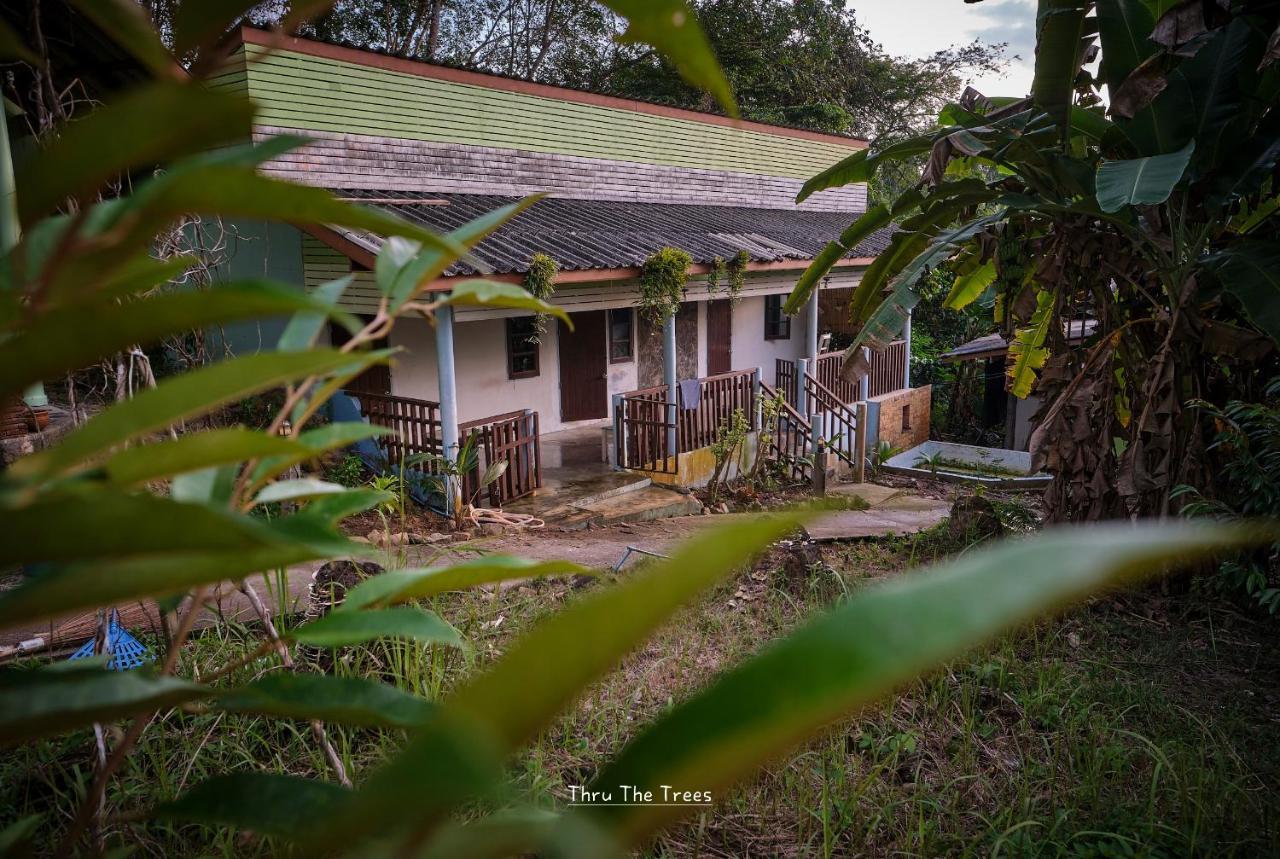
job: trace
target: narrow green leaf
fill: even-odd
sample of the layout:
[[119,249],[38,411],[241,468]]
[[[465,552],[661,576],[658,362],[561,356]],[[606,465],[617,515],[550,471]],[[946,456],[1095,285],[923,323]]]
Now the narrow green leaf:
[[0,542],[4,563],[52,562],[62,564],[25,580],[17,587],[0,594],[0,627],[147,597],[170,595],[200,584],[240,578],[250,573],[327,557],[363,557],[374,553],[370,546],[346,540],[321,518],[298,515],[269,522],[204,506],[141,495],[88,492],[5,512],[6,527],[23,528],[24,540]]
[[[280,543],[260,520],[197,504],[182,503],[145,493],[128,493],[104,490],[79,492],[42,498],[34,504],[4,511],[6,528],[24,538],[0,542],[0,565],[46,562],[57,563],[125,558],[142,558],[156,554],[182,554],[210,550],[253,549]],[[38,580],[29,579],[11,594]]]
[[251,683],[219,694],[214,705],[230,712],[251,713],[303,720],[316,719],[352,725],[393,728],[412,728],[422,725],[438,709],[431,702],[387,684],[363,678],[276,671]]
[[172,479],[170,487],[170,500],[197,505],[209,505],[220,508],[229,506],[235,491],[238,469],[235,464],[206,467],[197,471],[178,474]]
[[688,83],[711,94],[731,117],[738,114],[731,88],[692,9],[682,0],[603,0],[604,5],[628,19],[628,28],[616,39],[623,44],[643,43],[650,45],[669,60]]
[[529,310],[538,313],[553,315],[563,320],[572,328],[572,323],[568,314],[563,308],[537,298],[521,287],[513,284],[477,279],[468,279],[454,286],[449,296],[443,299],[443,303],[451,305],[498,307]]
[[440,644],[463,649],[469,647],[459,631],[431,611],[412,606],[398,606],[389,608],[360,611],[334,611],[316,620],[295,628],[289,636],[302,644],[330,648],[361,644],[380,638],[406,638],[423,644]]
[[159,176],[145,184],[130,198],[124,214],[134,216],[133,235],[145,234],[178,216],[191,212],[304,224],[340,226],[384,236],[404,236],[443,253],[452,261],[463,256],[466,250],[454,240],[375,207],[342,201],[324,188],[300,185],[267,176],[244,164],[206,161],[197,167]]
[[374,606],[382,606],[430,597],[441,593],[509,580],[555,576],[593,574],[588,568],[566,561],[537,561],[501,555],[486,555],[451,566],[434,568],[391,570],[360,583],[349,591],[339,611],[353,611]]
[[272,483],[261,490],[253,500],[254,505],[308,499],[320,496],[343,494],[351,490],[339,484],[313,478],[296,478]]
[[793,315],[798,314],[817,288],[820,281],[847,253],[847,249],[838,241],[830,241],[817,255],[801,275],[788,297],[783,309],[786,314]]
[[957,310],[965,307],[977,299],[988,286],[994,281],[996,274],[995,262],[992,260],[957,278],[944,301],[944,307]]
[[171,425],[180,420],[211,411],[225,404],[308,376],[332,373],[347,367],[360,367],[387,360],[389,353],[384,351],[356,355],[327,350],[315,350],[303,353],[263,353],[224,361],[168,380],[104,411],[50,449],[19,460],[9,467],[9,475],[17,479],[28,479],[52,475],[77,467],[111,447]]
[[891,223],[892,213],[884,204],[877,204],[858,217],[841,235],[838,241],[830,242],[805,270],[787,299],[784,311],[792,315],[798,313],[820,281],[839,260],[852,250],[868,236]]
[[[355,275],[349,275],[324,283],[309,291],[310,298],[317,304],[329,309],[328,311],[300,311],[294,314],[282,333],[277,345],[277,350],[282,352],[305,351],[313,348],[321,331],[341,299],[343,293],[353,280]],[[352,319],[348,330],[353,334],[357,332],[360,326]]]
[[933,135],[923,135],[896,142],[873,153],[867,149],[861,149],[808,180],[797,195],[796,203],[802,202],[813,194],[827,189],[870,180],[881,162],[906,160],[930,151],[935,143]]
[[[23,162],[17,174],[17,189],[20,217],[25,228],[69,197],[84,198],[90,196],[109,178],[131,168],[153,165],[187,153],[248,138],[254,109],[246,99],[205,89],[195,83],[168,83],[151,84],[136,90],[66,126],[48,147]],[[105,8],[128,0],[112,0],[101,5]]]
[[[770,543],[793,531],[804,520],[802,514],[781,514],[715,529],[687,544],[671,558],[607,590],[599,591],[558,611],[519,639],[494,666],[453,693],[444,708],[447,718],[417,733],[399,756],[373,774],[341,816],[317,832],[311,844],[354,844],[364,837],[411,818],[429,823],[469,797],[470,785],[448,783],[450,761],[440,761],[441,749],[457,743],[455,732],[468,728],[478,738],[463,747],[473,753],[509,754],[547,725],[557,712],[681,606],[729,575]],[[480,737],[490,737],[491,746],[478,745]]]
[[309,502],[305,508],[289,520],[313,521],[333,525],[345,518],[396,500],[396,496],[389,492],[370,489],[353,489],[341,493],[321,496]]
[[132,487],[148,481],[218,465],[234,464],[258,457],[307,455],[311,452],[304,445],[280,436],[238,427],[187,433],[177,439],[131,447],[112,456],[102,467],[102,475],[112,484],[122,487]]
[[323,320],[328,313],[349,317],[294,287],[266,281],[226,283],[207,291],[179,291],[131,301],[107,301],[90,305],[80,304],[37,316],[34,323],[0,344],[0,394],[21,391],[31,384],[84,366],[133,344],[149,346],[167,335],[238,320],[263,319],[304,310]]
[[156,675],[145,670],[116,671],[97,666],[56,670],[11,670],[0,672],[0,745],[11,745],[88,726],[96,722],[109,723],[139,712],[169,707],[207,695],[208,691],[202,686],[172,677]]
[[1105,161],[1098,166],[1096,182],[1098,204],[1104,213],[1115,213],[1127,205],[1159,204],[1167,200],[1185,172],[1195,148],[1195,140],[1189,142],[1180,150],[1170,154],[1116,161]]
[[[395,312],[441,274],[457,258],[432,248],[422,249],[416,242],[392,237],[379,253],[376,266],[376,278],[380,289],[390,300],[391,312]],[[459,247],[469,250],[543,197],[539,194],[530,196],[482,215],[448,234],[448,238]]]
[[[592,789],[616,790],[621,783],[659,792],[662,784],[715,793],[839,717],[873,701],[926,670],[1040,614],[1065,607],[1105,587],[1245,545],[1275,540],[1274,529],[1206,527],[1178,524],[1132,526],[1127,523],[1050,531],[1032,538],[1004,542],[933,569],[921,570],[867,589],[841,607],[809,623],[722,677],[709,689],[677,707],[631,742],[594,780]],[[681,813],[680,809],[649,805],[626,808],[593,807],[587,812],[634,844]]]
[[335,784],[292,776],[264,773],[241,773],[215,777],[200,783],[176,800],[161,804],[150,812],[150,818],[226,826],[271,836],[297,840],[349,800],[352,792]]
[[262,460],[252,473],[252,482],[254,486],[294,466],[315,458],[330,450],[347,447],[366,439],[395,434],[390,428],[351,421],[330,424],[300,433],[295,440],[303,449],[288,455],[269,457]]

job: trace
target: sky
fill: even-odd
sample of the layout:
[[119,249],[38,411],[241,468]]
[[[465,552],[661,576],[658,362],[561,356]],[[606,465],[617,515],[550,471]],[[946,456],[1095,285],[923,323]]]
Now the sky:
[[1007,56],[1019,55],[1020,59],[1011,59],[1003,75],[983,75],[970,83],[986,95],[1026,95],[1033,77],[1035,0],[990,0],[971,4],[958,0],[848,0],[847,6],[853,9],[859,22],[889,54],[922,57],[949,46],[966,44],[976,39],[989,43],[1008,43]]

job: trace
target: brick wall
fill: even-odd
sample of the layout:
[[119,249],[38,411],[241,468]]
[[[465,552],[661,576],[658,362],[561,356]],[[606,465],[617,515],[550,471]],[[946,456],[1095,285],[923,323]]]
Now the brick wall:
[[931,401],[931,386],[926,386],[896,391],[872,398],[868,401],[876,417],[877,441],[887,440],[896,448],[906,450],[923,443],[929,436]]

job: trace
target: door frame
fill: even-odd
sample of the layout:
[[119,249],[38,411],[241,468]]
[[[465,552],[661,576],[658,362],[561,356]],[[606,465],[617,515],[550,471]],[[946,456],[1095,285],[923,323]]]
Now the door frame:
[[[575,328],[571,333],[562,320],[557,325],[557,353],[560,418],[563,423],[605,419],[609,417],[608,354],[608,312],[602,309],[570,313]],[[567,394],[571,389],[574,381],[589,389],[581,393],[581,404],[589,404],[590,414],[570,417],[568,408]],[[580,354],[571,353],[566,362],[566,349],[570,337],[577,341],[574,345],[582,350]],[[594,348],[580,340],[590,335],[597,341]],[[599,402],[595,403],[590,389],[599,386]],[[584,324],[584,317],[593,317],[599,320],[597,325]]]

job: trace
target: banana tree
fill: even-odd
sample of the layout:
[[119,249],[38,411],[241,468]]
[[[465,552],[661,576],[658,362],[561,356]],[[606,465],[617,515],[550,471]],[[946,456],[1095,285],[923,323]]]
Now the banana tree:
[[[1084,519],[1167,512],[1177,483],[1205,483],[1200,426],[1182,404],[1227,387],[1249,386],[1280,335],[1280,253],[1276,165],[1280,155],[1280,29],[1280,9],[1271,3],[1146,0],[1039,0],[1035,73],[1030,96],[991,99],[971,89],[942,111],[935,131],[877,150],[860,152],[810,179],[797,199],[827,188],[870,179],[883,163],[928,156],[918,184],[895,200],[872,207],[824,250],[797,282],[787,308],[797,310],[827,270],[870,231],[895,222],[900,230],[855,291],[850,310],[861,330],[845,358],[846,375],[863,374],[861,346],[880,351],[900,332],[926,270],[945,264],[958,276],[945,305],[959,309],[986,293],[994,298],[994,321],[1010,342],[1008,388],[1021,398],[1035,390],[1043,399],[1031,448],[1039,463],[1057,476],[1048,496],[1053,516]],[[1084,348],[1069,345],[1068,331],[1084,336]]]

